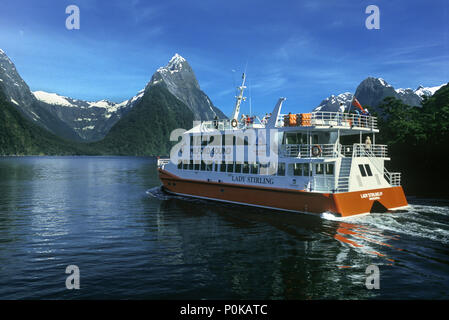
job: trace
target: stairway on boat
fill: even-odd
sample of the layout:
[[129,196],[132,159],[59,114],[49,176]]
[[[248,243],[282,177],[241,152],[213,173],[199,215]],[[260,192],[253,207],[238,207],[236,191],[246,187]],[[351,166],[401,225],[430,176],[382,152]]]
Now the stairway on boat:
[[349,188],[349,178],[351,169],[352,161],[352,157],[343,157],[341,161],[340,171],[339,176],[337,187],[337,191],[340,192],[348,192]]

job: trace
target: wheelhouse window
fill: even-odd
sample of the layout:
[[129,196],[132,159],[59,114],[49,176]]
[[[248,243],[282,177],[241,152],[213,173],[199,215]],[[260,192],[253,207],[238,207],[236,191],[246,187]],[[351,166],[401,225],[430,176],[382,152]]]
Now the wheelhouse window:
[[234,168],[233,169],[234,165],[233,163],[228,163],[227,166],[227,172],[233,172]]

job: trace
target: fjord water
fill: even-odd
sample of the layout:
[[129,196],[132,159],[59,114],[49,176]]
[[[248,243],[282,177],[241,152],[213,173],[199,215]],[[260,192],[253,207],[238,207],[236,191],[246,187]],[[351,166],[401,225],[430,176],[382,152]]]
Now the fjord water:
[[[160,191],[154,159],[129,157],[2,157],[0,161],[0,299],[336,299],[449,299],[449,202],[414,199],[408,212],[383,214],[379,213],[337,222],[324,212],[321,217],[287,213],[169,196]],[[69,264],[80,268],[80,290],[67,290],[65,283],[68,276],[64,271]],[[380,289],[368,290],[365,285],[367,266],[377,264],[380,272]]]

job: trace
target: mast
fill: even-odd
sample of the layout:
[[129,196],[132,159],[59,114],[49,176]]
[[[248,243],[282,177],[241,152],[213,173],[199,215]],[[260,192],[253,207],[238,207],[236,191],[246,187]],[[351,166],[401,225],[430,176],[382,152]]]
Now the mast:
[[241,102],[246,100],[246,97],[243,97],[243,93],[245,88],[246,88],[245,83],[246,77],[245,73],[243,73],[242,78],[242,84],[237,89],[239,90],[239,94],[240,95],[236,96],[236,102],[233,114],[232,119],[236,119],[238,122],[238,117],[239,115]]

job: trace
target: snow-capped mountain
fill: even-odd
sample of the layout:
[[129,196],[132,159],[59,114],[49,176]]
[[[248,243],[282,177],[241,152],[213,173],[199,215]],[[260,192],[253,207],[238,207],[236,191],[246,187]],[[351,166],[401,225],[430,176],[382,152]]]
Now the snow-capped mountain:
[[353,94],[352,94],[348,92],[337,95],[338,96],[332,95],[321,102],[319,106],[314,109],[314,111],[338,111],[338,110],[343,112],[349,108],[353,98]]
[[[445,84],[443,84],[438,86],[432,87],[428,87],[418,86],[418,88],[413,91],[414,93],[415,94],[421,97],[427,96],[429,97],[431,96]],[[412,90],[410,89],[397,89],[398,94],[400,90]]]
[[153,75],[146,88],[148,88],[162,82],[172,94],[187,105],[194,114],[195,120],[211,120],[216,116],[221,119],[227,118],[218,108],[216,108],[207,95],[201,90],[195,75],[187,60],[178,54],[175,54],[170,60],[166,66],[158,69]]
[[7,100],[15,105],[22,114],[36,124],[44,128],[61,137],[68,139],[79,139],[75,132],[65,123],[52,113],[47,111],[39,101],[34,96],[25,82],[20,76],[15,66],[3,50],[0,49],[0,92],[4,94]]
[[143,94],[143,89],[134,97],[119,103],[112,102],[107,100],[103,100],[92,102],[62,96],[55,93],[50,93],[42,91],[37,91],[33,92],[34,96],[41,102],[42,107],[54,114],[73,129],[82,140],[93,141],[98,140],[104,137],[112,126],[140,99]]
[[148,90],[158,84],[162,84],[177,98],[187,105],[194,114],[196,120],[212,119],[216,116],[223,118],[227,117],[219,109],[214,106],[209,98],[201,89],[192,69],[186,60],[178,54],[174,55],[166,66],[157,69],[146,86],[133,97],[120,103],[103,100],[91,102],[42,91],[31,92],[28,86],[18,73],[14,65],[4,51],[0,49],[0,89],[11,103],[15,104],[24,115],[33,121],[59,136],[68,139],[76,140],[93,141],[102,139],[116,122],[141,100]]
[[[381,78],[368,77],[359,84],[354,95],[362,105],[368,105],[375,109],[379,106],[386,97],[394,97],[401,100],[405,104],[413,106],[420,106],[424,96],[431,96],[444,85],[432,87],[427,87],[419,86],[416,90],[400,88],[396,89]],[[328,98],[322,101],[314,110],[317,111],[338,111],[342,103],[346,111],[348,107],[350,107],[353,97],[351,93],[347,92],[336,96],[332,95]]]

